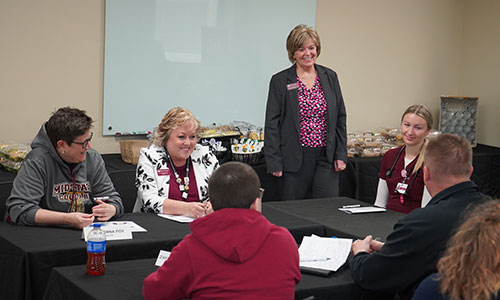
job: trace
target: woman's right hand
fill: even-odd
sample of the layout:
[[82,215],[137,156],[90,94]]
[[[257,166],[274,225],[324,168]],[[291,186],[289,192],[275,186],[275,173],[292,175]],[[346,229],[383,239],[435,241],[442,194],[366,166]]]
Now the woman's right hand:
[[276,171],[271,173],[273,176],[278,177],[282,177],[282,172],[283,172],[281,169],[280,171]]
[[164,200],[164,204],[162,210],[163,214],[178,215],[187,215],[196,218],[205,215],[206,209],[206,204],[198,202],[186,202],[177,200],[169,199],[168,198]]

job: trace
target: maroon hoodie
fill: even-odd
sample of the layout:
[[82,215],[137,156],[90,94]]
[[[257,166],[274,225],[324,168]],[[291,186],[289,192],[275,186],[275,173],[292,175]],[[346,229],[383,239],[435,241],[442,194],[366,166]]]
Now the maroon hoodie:
[[143,293],[146,300],[159,299],[294,299],[295,286],[301,279],[299,268],[299,256],[297,246],[291,234],[284,228],[271,224],[260,212],[249,209],[242,209],[226,208],[215,212],[192,222],[190,226],[193,233],[186,236],[173,250],[168,260],[155,272],[151,274],[144,280]]

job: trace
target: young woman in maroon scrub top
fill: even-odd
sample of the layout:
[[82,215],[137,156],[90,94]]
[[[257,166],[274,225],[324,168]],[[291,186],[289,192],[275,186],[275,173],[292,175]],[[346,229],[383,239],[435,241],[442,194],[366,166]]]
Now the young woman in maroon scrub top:
[[377,196],[374,205],[407,214],[417,208],[423,207],[427,204],[431,197],[424,185],[423,178],[423,171],[422,167],[424,150],[427,143],[427,136],[432,128],[433,122],[432,114],[428,108],[422,105],[413,105],[406,109],[402,116],[401,125],[401,134],[405,145],[387,151],[383,158],[379,174],[379,182],[377,192]]

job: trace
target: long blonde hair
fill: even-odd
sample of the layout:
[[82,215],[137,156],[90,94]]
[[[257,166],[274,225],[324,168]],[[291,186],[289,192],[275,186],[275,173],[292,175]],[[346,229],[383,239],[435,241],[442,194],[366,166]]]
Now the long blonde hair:
[[441,293],[453,300],[467,299],[472,300],[491,300],[493,295],[497,295],[500,288],[500,200],[491,200],[476,207],[450,240],[447,249],[437,265],[439,276]]
[[[411,106],[406,109],[401,118],[401,123],[403,120],[405,115],[411,113],[416,115],[422,118],[426,122],[428,131],[432,128],[433,124],[433,120],[432,113],[426,106],[417,104]],[[424,155],[426,147],[428,143],[428,139],[426,136],[420,150],[418,159],[412,172],[414,174],[422,167],[424,160]]]

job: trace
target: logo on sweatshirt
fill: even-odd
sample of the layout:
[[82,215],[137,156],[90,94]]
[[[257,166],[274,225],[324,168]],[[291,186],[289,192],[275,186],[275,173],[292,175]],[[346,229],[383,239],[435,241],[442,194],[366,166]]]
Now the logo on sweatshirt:
[[66,182],[55,184],[53,186],[52,197],[57,198],[61,202],[66,202],[70,204],[73,201],[76,206],[76,211],[84,212],[84,207],[83,203],[89,201],[91,192],[90,185],[88,181],[85,182],[78,182],[74,184],[71,182]]

